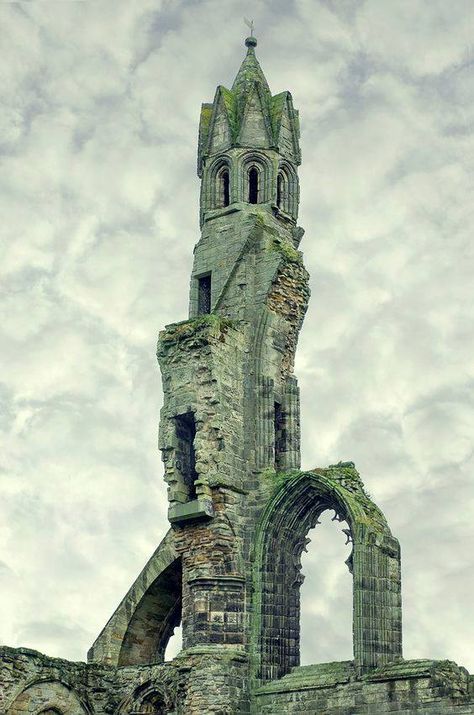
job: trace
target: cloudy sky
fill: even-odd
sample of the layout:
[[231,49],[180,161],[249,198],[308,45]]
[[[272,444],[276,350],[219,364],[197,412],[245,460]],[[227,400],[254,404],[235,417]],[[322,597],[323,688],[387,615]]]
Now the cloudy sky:
[[[166,323],[185,318],[192,248],[198,237],[198,180],[195,173],[199,103],[212,100],[217,83],[230,86],[245,52],[243,15],[255,17],[259,58],[274,94],[289,88],[302,117],[301,225],[307,230],[302,245],[312,281],[312,300],[300,341],[297,366],[302,392],[303,464],[309,468],[352,458],[402,544],[405,657],[450,658],[474,671],[472,596],[474,589],[474,432],[472,166],[474,5],[471,0],[283,0],[276,2],[122,0],[64,1],[1,2],[1,269],[0,642],[36,648],[49,654],[80,660],[167,529],[165,492],[156,441],[162,393],[154,352],[158,330]],[[345,546],[333,523],[316,530],[305,561],[303,660],[307,662],[350,657],[350,580],[344,566]]]

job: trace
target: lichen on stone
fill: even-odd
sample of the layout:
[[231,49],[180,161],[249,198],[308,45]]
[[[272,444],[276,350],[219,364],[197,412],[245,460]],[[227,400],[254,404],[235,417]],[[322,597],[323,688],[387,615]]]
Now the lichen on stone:
[[174,343],[192,336],[203,330],[207,331],[214,335],[224,335],[230,328],[235,327],[235,321],[219,314],[210,313],[210,314],[201,315],[194,318],[168,325],[165,330],[161,331],[159,337],[159,343]]
[[287,262],[302,263],[302,256],[301,252],[296,249],[290,242],[281,238],[277,236],[273,236],[268,244],[268,248],[279,253]]

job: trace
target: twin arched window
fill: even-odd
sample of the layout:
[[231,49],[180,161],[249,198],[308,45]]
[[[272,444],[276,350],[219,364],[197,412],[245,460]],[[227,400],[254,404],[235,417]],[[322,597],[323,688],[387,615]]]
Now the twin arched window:
[[226,157],[215,163],[211,169],[206,191],[209,208],[224,208],[230,205],[232,201],[243,201],[253,204],[263,203],[276,200],[276,204],[281,211],[295,218],[297,213],[298,193],[296,173],[292,167],[286,163],[281,164],[276,178],[276,198],[274,193],[275,188],[271,189],[273,183],[271,162],[266,162],[264,157],[251,156],[244,159],[243,163],[236,167],[236,181],[231,175],[231,160]]
[[[230,189],[230,169],[228,164],[224,164],[215,174],[215,195],[214,206],[217,208],[222,208],[230,205],[231,192]],[[260,171],[258,167],[253,164],[246,172],[247,180],[243,198],[249,203],[254,204],[261,202],[261,186]]]

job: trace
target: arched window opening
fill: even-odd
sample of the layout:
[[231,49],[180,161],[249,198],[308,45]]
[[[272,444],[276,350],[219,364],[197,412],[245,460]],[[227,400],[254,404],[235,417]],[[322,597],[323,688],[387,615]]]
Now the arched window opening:
[[278,208],[282,209],[283,182],[283,177],[281,173],[279,173],[277,179],[277,204]]
[[182,649],[182,627],[181,623],[175,627],[174,631],[169,640],[165,649],[164,658],[165,661],[169,661],[174,659]]
[[181,559],[178,558],[170,563],[148,587],[142,596],[131,617],[122,642],[118,665],[141,665],[163,662],[166,649],[171,641],[174,630],[178,627],[181,621],[182,589],[182,570]]
[[211,310],[212,282],[210,272],[208,274],[201,276],[197,279],[198,285],[198,315],[209,314]]
[[166,715],[167,711],[164,699],[161,693],[156,692],[147,696],[142,702],[139,708],[136,712],[140,715]]
[[252,204],[257,204],[259,199],[259,173],[256,167],[251,167],[248,173],[248,186],[249,190],[248,195],[248,202]]
[[222,171],[220,178],[220,204],[223,208],[229,206],[230,202],[230,177],[228,169]]
[[352,575],[349,571],[347,561],[351,554],[352,548],[349,537],[350,531],[347,523],[336,518],[334,511],[327,510],[319,517],[318,524],[308,532],[307,537],[312,543],[303,551],[301,561],[304,580],[300,590],[300,665],[322,662],[349,660],[353,659],[352,636]]

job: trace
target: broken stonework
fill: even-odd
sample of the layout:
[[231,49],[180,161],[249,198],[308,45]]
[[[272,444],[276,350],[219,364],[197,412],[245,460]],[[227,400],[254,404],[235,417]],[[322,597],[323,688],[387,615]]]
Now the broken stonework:
[[[157,351],[163,382],[164,401],[160,420],[159,441],[168,493],[170,530],[91,647],[87,664],[54,659],[27,649],[1,648],[0,711],[12,715],[148,715],[210,713],[312,713],[316,715],[474,714],[474,678],[452,661],[403,660],[400,547],[380,509],[372,502],[352,461],[310,470],[301,470],[299,388],[293,371],[297,340],[309,300],[308,276],[299,247],[303,232],[298,226],[299,117],[288,91],[272,96],[255,54],[256,39],[246,39],[248,51],[231,90],[219,86],[213,103],[203,104],[199,132],[198,173],[201,178],[201,237],[195,246],[188,319],[168,326],[160,333]],[[347,523],[344,532],[353,549],[346,563],[353,577],[353,657],[352,661],[299,666],[301,558],[309,533],[326,509],[334,513],[333,520]],[[171,662],[164,662],[166,645],[180,622],[183,630],[183,649]]]

